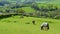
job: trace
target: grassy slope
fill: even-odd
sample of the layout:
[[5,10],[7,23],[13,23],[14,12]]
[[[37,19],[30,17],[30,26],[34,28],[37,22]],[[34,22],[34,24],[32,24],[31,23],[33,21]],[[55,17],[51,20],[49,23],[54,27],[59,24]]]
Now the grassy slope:
[[[20,16],[15,16],[13,17],[7,18],[0,20],[0,34],[60,34],[60,20],[51,19],[47,18],[38,18],[30,17],[20,18]],[[41,31],[40,28],[41,23],[44,22],[45,21],[49,22],[50,26],[50,30],[48,31]],[[30,22],[33,20],[37,21],[36,22],[36,25],[34,25]],[[29,22],[31,24],[24,24],[28,22]],[[15,21],[17,22],[14,22]]]
[[30,7],[23,7],[22,9],[27,12],[35,12],[35,10]]

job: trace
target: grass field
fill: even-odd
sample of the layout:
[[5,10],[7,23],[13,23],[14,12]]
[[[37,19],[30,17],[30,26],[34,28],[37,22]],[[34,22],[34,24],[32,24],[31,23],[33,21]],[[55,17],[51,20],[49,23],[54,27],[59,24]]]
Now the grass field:
[[[53,19],[47,18],[40,18],[28,17],[20,18],[20,16],[12,16],[14,17],[5,18],[1,20],[0,21],[0,34],[60,34],[60,20]],[[42,22],[49,22],[50,28],[48,31],[42,31],[40,30],[40,26]],[[32,20],[35,20],[36,21],[36,25],[34,25],[32,24]],[[31,24],[26,24],[26,23],[30,23]]]
[[22,9],[26,12],[35,12],[35,10],[33,8],[29,7],[23,7]]

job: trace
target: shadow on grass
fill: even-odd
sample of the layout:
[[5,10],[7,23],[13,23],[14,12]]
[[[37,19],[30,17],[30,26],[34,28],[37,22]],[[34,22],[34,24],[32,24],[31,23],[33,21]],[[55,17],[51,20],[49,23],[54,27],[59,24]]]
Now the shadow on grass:
[[2,15],[0,16],[0,20],[6,18],[13,17],[11,16],[16,16],[18,14],[11,14],[9,15]]

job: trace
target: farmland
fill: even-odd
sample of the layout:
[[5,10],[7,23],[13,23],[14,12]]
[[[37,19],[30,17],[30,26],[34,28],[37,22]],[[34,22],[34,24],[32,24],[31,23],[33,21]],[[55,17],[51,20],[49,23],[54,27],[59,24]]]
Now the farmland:
[[[45,2],[45,0],[41,1],[40,0],[37,2],[37,0],[31,0],[32,2],[29,2],[30,0],[27,0],[25,1],[25,0],[16,1],[16,0],[7,0],[7,1],[5,0],[5,1],[0,2],[0,34],[60,34],[60,2],[59,2],[60,0],[52,0],[50,1],[50,0]],[[43,22],[48,22],[49,23],[49,30],[48,31],[41,30],[40,26],[41,27],[41,25]],[[32,21],[35,21],[36,24],[33,24]],[[12,1],[12,2],[9,2]],[[22,2],[20,3],[20,2]],[[6,2],[5,1],[6,1]],[[26,1],[27,1],[27,2]],[[34,1],[34,2],[33,2]],[[36,2],[35,1],[36,1]],[[17,3],[16,3],[17,2]],[[25,3],[26,2],[26,3]],[[42,2],[42,3],[41,2]],[[22,3],[22,4],[21,4]]]
[[[60,20],[56,19],[44,18],[39,18],[31,17],[27,17],[25,16],[24,18],[20,18],[20,16],[12,16],[12,17],[1,19],[0,20],[0,34],[59,34],[60,32]],[[40,30],[40,26],[42,22],[48,22],[50,26],[50,29],[47,31],[42,31]],[[35,20],[36,21],[36,25],[34,25],[32,24],[32,20]],[[30,23],[31,24],[26,24],[26,23]]]

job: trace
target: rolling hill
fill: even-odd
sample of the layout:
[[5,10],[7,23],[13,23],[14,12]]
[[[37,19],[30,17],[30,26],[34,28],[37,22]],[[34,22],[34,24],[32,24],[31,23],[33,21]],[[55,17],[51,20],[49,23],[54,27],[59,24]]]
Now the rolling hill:
[[[47,3],[56,4],[60,4],[60,1],[59,3],[60,0],[7,0],[8,1],[11,2],[23,3],[28,2],[32,2],[43,3]],[[6,0],[4,0],[2,1],[5,1],[6,1]],[[0,0],[1,2],[2,0],[1,0]]]
[[[5,18],[1,20],[0,21],[0,34],[60,34],[60,26],[59,28],[60,24],[60,20],[53,19],[47,18],[40,18],[28,17],[20,18],[20,16],[12,16],[14,17]],[[42,31],[40,30],[40,26],[42,22],[44,22],[47,21],[49,23],[50,27],[51,28],[47,31]],[[34,25],[32,24],[32,20],[35,20],[36,21],[36,25]],[[26,23],[30,23],[31,24],[26,24]]]

